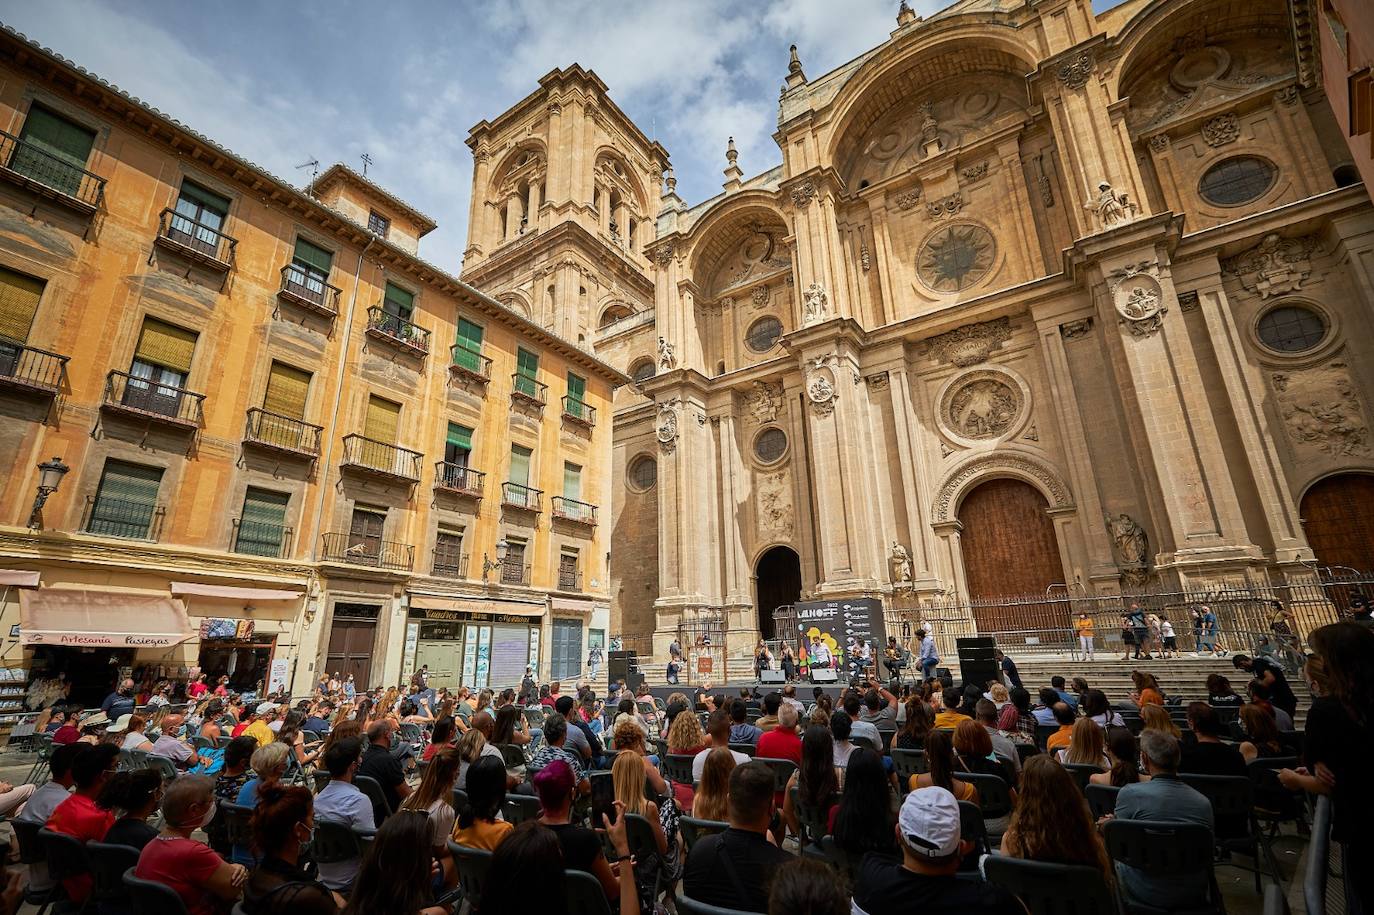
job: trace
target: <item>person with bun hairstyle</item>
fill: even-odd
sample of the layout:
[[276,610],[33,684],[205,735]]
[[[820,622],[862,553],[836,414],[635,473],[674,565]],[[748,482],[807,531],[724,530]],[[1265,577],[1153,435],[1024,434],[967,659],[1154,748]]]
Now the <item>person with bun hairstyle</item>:
[[147,823],[148,818],[157,810],[163,795],[163,780],[160,772],[154,769],[117,772],[106,783],[95,803],[106,810],[123,812],[110,828],[102,841],[111,844],[127,846],[141,850],[158,835],[158,830]]
[[250,915],[337,915],[343,901],[321,883],[311,878],[300,864],[302,851],[312,839],[315,826],[313,797],[307,788],[296,786],[287,786],[278,783],[266,786],[260,792],[250,825],[254,850],[259,856],[259,863],[244,886],[243,910]]

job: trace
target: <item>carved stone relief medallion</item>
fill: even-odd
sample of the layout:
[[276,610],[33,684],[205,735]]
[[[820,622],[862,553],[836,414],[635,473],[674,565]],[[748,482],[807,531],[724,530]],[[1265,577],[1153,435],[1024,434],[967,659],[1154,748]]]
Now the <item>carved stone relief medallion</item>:
[[1300,371],[1272,373],[1271,380],[1276,392],[1279,410],[1289,437],[1299,449],[1313,450],[1332,456],[1366,455],[1370,453],[1368,426],[1363,408],[1345,361],[1332,362]]
[[1113,272],[1109,280],[1114,307],[1119,317],[1118,323],[1124,327],[1135,337],[1149,337],[1158,332],[1163,325],[1163,316],[1168,312],[1164,302],[1162,289],[1157,279],[1158,265],[1151,263],[1124,266]]
[[941,405],[941,418],[950,431],[965,439],[977,441],[999,438],[1012,428],[1024,409],[1024,396],[1015,379],[998,370],[978,370],[961,377],[946,389]]

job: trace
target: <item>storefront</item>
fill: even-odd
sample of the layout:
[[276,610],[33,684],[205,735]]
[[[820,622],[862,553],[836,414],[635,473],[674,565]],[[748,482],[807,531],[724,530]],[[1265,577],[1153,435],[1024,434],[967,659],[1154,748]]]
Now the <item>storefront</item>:
[[476,689],[518,687],[527,667],[539,664],[544,604],[509,601],[468,601],[412,595],[409,606],[402,669],[404,682],[421,666],[428,666],[430,686],[454,688],[463,685]]

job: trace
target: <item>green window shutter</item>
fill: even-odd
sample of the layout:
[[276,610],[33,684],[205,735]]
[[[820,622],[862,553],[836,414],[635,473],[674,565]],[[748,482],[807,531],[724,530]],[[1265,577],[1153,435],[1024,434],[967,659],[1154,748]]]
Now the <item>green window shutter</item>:
[[163,470],[109,459],[106,463],[87,525],[88,532],[110,536],[145,539],[150,535]]
[[264,398],[263,407],[266,411],[293,419],[302,420],[305,414],[311,374],[281,363],[273,362],[271,366],[267,389]]
[[521,446],[512,446],[510,462],[510,477],[509,482],[523,486],[528,486],[530,478],[530,465],[532,450]]
[[480,357],[483,335],[483,327],[465,319],[459,318],[456,342],[457,347],[453,354],[454,364],[469,371],[483,373],[482,362]]
[[135,353],[136,359],[187,375],[190,371],[198,334],[151,318],[145,318]]
[[235,552],[263,556],[280,556],[285,536],[286,514],[290,495],[249,487],[246,492],[238,529]]
[[94,143],[95,132],[72,122],[38,106],[32,106],[21,131],[21,139],[56,157],[79,168],[84,168]]
[[332,253],[302,238],[297,238],[295,245],[293,260],[297,263],[320,272],[327,278],[330,272],[332,264]]
[[413,312],[414,304],[414,294],[389,282],[385,286],[383,309],[386,313],[392,314],[408,320]]
[[45,285],[43,281],[0,267],[0,337],[19,342],[26,342]]
[[567,379],[567,392],[570,399],[580,402],[585,400],[586,380],[580,376],[569,372]]
[[446,444],[471,452],[473,430],[462,425],[450,422],[447,428]]
[[183,201],[193,204],[200,209],[218,215],[221,219],[226,216],[231,203],[227,198],[205,189],[189,181],[183,181],[179,193],[179,201]]
[[563,497],[577,501],[581,501],[581,489],[582,467],[565,461],[564,468]]
[[398,434],[400,411],[400,405],[371,395],[368,401],[363,436],[383,443],[394,444]]
[[535,379],[537,375],[539,359],[538,355],[522,348],[518,349],[517,372],[522,375],[531,379]]

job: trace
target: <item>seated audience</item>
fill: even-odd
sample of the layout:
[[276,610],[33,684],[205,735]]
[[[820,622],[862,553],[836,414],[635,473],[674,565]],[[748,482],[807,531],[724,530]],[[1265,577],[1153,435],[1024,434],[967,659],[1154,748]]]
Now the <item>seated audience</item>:
[[134,871],[136,877],[168,885],[180,896],[190,915],[215,915],[240,896],[248,875],[247,869],[241,865],[226,862],[207,845],[192,838],[192,834],[208,825],[215,812],[214,783],[208,776],[184,775],[167,784],[161,804],[163,827],[158,838],[144,846]]
[[1105,693],[1099,689],[1088,688],[1083,692],[1080,707],[1083,715],[1105,729],[1110,727],[1123,728],[1127,725],[1119,714],[1112,709]]
[[1237,709],[1245,702],[1234,690],[1228,678],[1220,674],[1209,674],[1206,680],[1206,686],[1208,693],[1208,703],[1215,708],[1226,708]]
[[[510,832],[494,852],[486,878],[487,886],[520,887],[520,891],[495,893],[482,899],[481,915],[530,915],[534,913],[564,913],[567,894],[563,848],[556,833],[537,822],[525,822]],[[638,901],[631,884],[627,891],[631,902],[637,906]],[[622,873],[631,874],[630,861],[620,863]]]
[[576,776],[570,765],[564,759],[554,759],[534,774],[533,783],[542,808],[539,822],[553,831],[558,839],[566,867],[590,873],[597,878],[609,900],[618,898],[619,884],[602,850],[600,839],[593,830],[571,823],[571,812]]
[[289,749],[284,745],[269,744],[255,749],[250,758],[250,764],[256,776],[246,781],[240,790],[236,800],[239,805],[250,807],[255,806],[258,789],[279,782],[286,772],[288,765]]
[[109,779],[97,800],[97,804],[105,810],[123,812],[106,833],[103,842],[141,849],[158,834],[158,830],[148,824],[147,820],[159,807],[163,794],[163,781],[160,773],[152,768],[116,773]]
[[925,752],[928,772],[913,774],[909,780],[909,787],[912,791],[933,786],[940,787],[953,794],[957,800],[978,803],[977,789],[970,783],[962,781],[954,777],[957,767],[954,754],[953,739],[947,732],[936,730],[927,738]]
[[434,905],[432,870],[434,859],[430,849],[432,833],[428,819],[421,810],[399,810],[382,824],[363,856],[356,883],[343,910],[344,915],[372,915],[391,911],[399,915],[450,915],[447,906]]
[[1104,770],[1110,768],[1110,762],[1105,753],[1104,729],[1089,718],[1079,718],[1072,727],[1068,746],[1058,751],[1057,758],[1059,762],[1066,764],[1090,765]]
[[814,724],[806,729],[802,741],[802,760],[798,769],[790,778],[784,796],[783,819],[794,835],[802,835],[800,815],[793,802],[792,789],[796,787],[799,802],[814,810],[820,811],[829,831],[838,812],[838,799],[844,770],[838,770],[834,764],[833,736],[827,727]]
[[[69,798],[74,784],[72,766],[77,756],[92,749],[88,744],[75,743],[53,748],[49,760],[50,778],[32,794],[15,819],[22,822],[35,824],[41,826],[47,823],[55,809]],[[46,861],[37,861],[29,866],[28,889],[34,893],[45,893],[53,887],[54,881],[49,877]]]
[[1293,755],[1291,749],[1284,744],[1276,724],[1274,718],[1258,706],[1251,704],[1246,704],[1240,707],[1239,718],[1246,735],[1247,739],[1241,743],[1239,749],[1247,764],[1258,759],[1284,757]]
[[1020,756],[1014,743],[996,727],[997,708],[993,701],[981,698],[975,707],[975,720],[988,734],[993,754],[1003,767],[1014,774],[1019,772],[1021,768]]
[[1051,679],[1051,687],[1055,692],[1059,700],[1068,705],[1077,713],[1079,705],[1079,699],[1077,695],[1069,692],[1066,688],[1066,682],[1064,677],[1060,676],[1053,676]]
[[411,793],[412,789],[405,777],[404,769],[399,758],[393,752],[397,724],[387,717],[371,723],[367,729],[367,744],[356,774],[369,777],[377,781],[390,809],[394,811],[399,809],[403,800]]
[[252,775],[250,770],[251,758],[257,746],[256,742],[252,737],[242,736],[232,739],[224,750],[222,767],[216,778],[215,793],[218,801],[236,803],[240,792]]
[[243,908],[246,915],[336,915],[343,900],[321,883],[311,877],[301,862],[302,854],[308,847],[315,830],[314,799],[305,787],[275,784],[262,790],[251,820],[252,843],[260,861],[244,885]]
[[1038,724],[1052,725],[1057,723],[1053,709],[1054,705],[1059,702],[1057,694],[1053,689],[1046,687],[1040,690],[1038,694],[1038,703],[1034,708],[1032,713]]
[[452,839],[462,846],[493,851],[510,835],[513,826],[499,817],[506,797],[506,775],[504,765],[490,758],[478,760],[468,771],[467,787],[468,807],[459,812]]
[[1130,675],[1134,686],[1131,696],[1132,701],[1143,711],[1146,705],[1152,705],[1164,706],[1164,696],[1154,675],[1144,671],[1136,670]]
[[584,773],[583,762],[579,756],[565,748],[568,726],[565,718],[554,711],[546,715],[543,730],[543,738],[544,744],[533,756],[527,766],[528,772],[532,775],[536,774],[552,762],[560,760],[566,763],[573,774],[579,794],[586,794],[590,788],[588,780]]
[[831,831],[835,844],[842,850],[856,857],[870,851],[897,857],[893,828],[893,795],[880,754],[866,747],[858,747],[849,757],[842,793]]
[[[909,915],[914,912],[950,915],[1025,915],[1025,909],[1014,896],[985,882],[962,880],[956,876],[963,856],[972,851],[972,844],[962,840],[959,806],[954,796],[947,789],[931,787],[909,792],[902,804],[895,827],[896,839],[902,854],[901,862],[879,855],[865,855],[854,878],[853,915]],[[947,735],[939,733],[932,735],[932,742]]]
[[[76,790],[56,807],[45,824],[49,830],[73,836],[83,842],[102,841],[115,820],[114,814],[98,805],[97,800],[109,779],[114,775],[120,749],[112,744],[103,744],[87,749],[75,757],[71,765],[72,779]],[[92,880],[88,873],[64,879],[63,884],[69,898],[75,903],[84,903],[91,890]]]
[[147,720],[143,715],[134,714],[129,717],[127,728],[120,745],[121,749],[151,751],[153,744],[144,734],[147,724]]
[[849,756],[855,748],[852,739],[852,729],[854,722],[851,716],[842,709],[832,713],[829,723],[833,740],[833,762],[836,767],[841,769],[846,768]]
[[1050,734],[1046,742],[1047,753],[1054,754],[1059,750],[1068,747],[1072,737],[1072,733],[1076,718],[1072,710],[1065,703],[1055,702],[1051,709],[1055,722],[1058,726],[1058,730]]
[[[330,775],[328,782],[315,798],[314,813],[317,822],[329,822],[355,829],[370,830],[376,828],[375,810],[370,799],[352,783],[361,769],[362,757],[362,740],[356,736],[335,742],[325,753],[323,762]],[[361,859],[354,859],[319,865],[319,879],[328,888],[344,893],[351,887],[359,871]]]
[[[1023,770],[1018,802],[1001,841],[1001,853],[1014,857],[1044,862],[1092,867],[1099,870],[1110,885],[1113,878],[1111,864],[1085,799],[1069,772],[1046,755],[1037,755],[1027,760]],[[1087,725],[1100,733],[1100,729],[1090,721],[1082,719]]]
[[711,749],[724,748],[733,754],[737,763],[742,764],[750,761],[751,757],[747,754],[729,749],[731,728],[730,717],[726,712],[718,710],[709,714],[706,730],[710,744],[707,748],[698,752],[694,758],[692,768],[694,781],[700,782],[707,754]]
[[1247,775],[1246,762],[1241,752],[1234,746],[1221,740],[1222,725],[1215,709],[1205,702],[1194,701],[1187,708],[1188,721],[1195,740],[1182,746],[1179,771],[1184,773],[1210,775]]
[[699,819],[721,821],[725,820],[727,809],[729,778],[737,764],[735,757],[728,749],[715,748],[707,751],[706,761],[703,766],[701,779],[695,790],[693,798],[692,817]]
[[934,724],[936,728],[954,729],[961,721],[970,720],[969,716],[961,713],[959,707],[963,700],[962,691],[953,687],[945,688],[942,694],[943,708],[936,714]]
[[758,758],[775,759],[785,759],[799,765],[801,758],[801,740],[796,730],[799,716],[795,706],[780,704],[776,717],[777,721],[774,727],[768,730],[760,737],[756,750]]
[[[433,757],[424,772],[417,787],[403,802],[402,809],[423,811],[427,814],[431,826],[433,851],[436,857],[451,865],[446,850],[446,843],[454,829],[456,814],[453,804],[453,790],[460,762],[457,750],[446,748]],[[446,875],[456,880],[456,872],[446,866]]]
[[1009,703],[1001,709],[998,720],[998,729],[1009,735],[1013,742],[1034,744],[1036,735],[1036,727],[1039,722],[1038,718],[1032,711],[1029,691],[1021,687],[1014,687],[1009,690]]
[[[720,833],[699,839],[688,854],[683,880],[684,894],[695,901],[743,911],[764,912],[768,911],[768,892],[775,869],[792,860],[793,855],[768,842],[767,833],[773,815],[774,779],[772,770],[762,763],[749,762],[737,766],[730,776],[728,811],[729,828]],[[733,881],[725,876],[731,872],[749,877]]]
[[1280,731],[1293,731],[1295,726],[1291,714],[1271,702],[1271,690],[1267,685],[1258,680],[1252,680],[1246,685],[1250,703],[1258,706],[1274,717],[1276,725]]
[[1150,704],[1142,707],[1141,712],[1141,717],[1143,724],[1143,729],[1153,729],[1169,735],[1178,740],[1182,738],[1182,731],[1173,720],[1168,711],[1161,705]]
[[670,797],[661,811],[657,801],[646,799],[646,788],[651,784],[640,756],[632,751],[617,754],[612,770],[617,816],[638,815],[648,822],[657,854],[641,858],[635,863],[640,896],[649,908],[653,908],[653,890],[660,873],[665,879],[676,880],[676,864],[679,858],[676,806]]
[[1111,765],[1108,771],[1103,773],[1095,773],[1090,776],[1090,783],[1121,787],[1141,781],[1147,781],[1149,776],[1141,773],[1139,767],[1139,749],[1135,736],[1126,728],[1113,728],[1108,732],[1106,749]]
[[456,730],[455,719],[451,716],[445,716],[436,720],[428,743],[422,752],[421,759],[428,762],[437,752],[445,748],[453,746]]
[[669,793],[667,784],[658,767],[648,753],[643,734],[639,729],[623,722],[614,733],[614,739],[618,750],[617,763],[621,757],[633,758],[639,763],[647,781],[655,796],[662,797]]
[[913,696],[905,703],[905,721],[895,737],[893,745],[895,748],[916,750],[923,749],[926,737],[934,726],[934,717],[925,701],[918,696]]
[[851,902],[843,884],[836,880],[833,868],[820,861],[799,856],[775,869],[769,895],[768,915],[851,915]]

